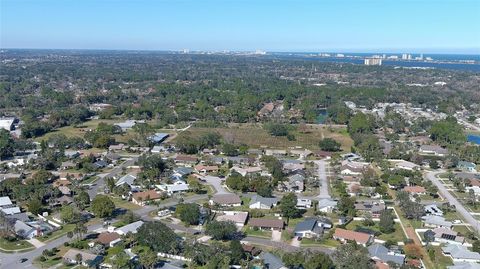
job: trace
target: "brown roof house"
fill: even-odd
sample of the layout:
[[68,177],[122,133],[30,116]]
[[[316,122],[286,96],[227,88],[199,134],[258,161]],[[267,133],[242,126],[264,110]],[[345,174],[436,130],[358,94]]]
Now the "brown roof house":
[[422,195],[426,194],[426,189],[424,187],[420,186],[407,186],[402,189],[412,195],[415,194]]
[[254,228],[258,228],[262,230],[281,230],[285,227],[285,222],[281,219],[275,219],[255,218],[251,218],[248,223],[250,227]]
[[113,247],[122,241],[121,240],[119,233],[109,232],[102,232],[104,233],[100,233],[96,240],[96,242],[105,246],[112,247]]
[[[103,258],[102,256],[90,253],[75,249],[70,249],[63,255],[63,259],[65,263],[70,264],[82,264],[83,266],[90,267],[97,267],[102,262]],[[77,258],[82,257],[79,259]]]
[[161,195],[157,191],[153,190],[149,190],[147,191],[141,192],[137,192],[132,195],[132,202],[135,204],[142,206],[144,206],[146,202],[160,199]]
[[345,243],[349,241],[354,241],[358,244],[360,244],[364,246],[366,246],[372,242],[373,242],[373,236],[369,234],[365,233],[352,231],[344,229],[338,228],[336,228],[334,233],[333,238],[342,242],[343,243]]
[[239,196],[235,194],[217,194],[219,195],[215,195],[210,199],[209,204],[212,205],[216,205],[228,207],[241,206],[242,202]]

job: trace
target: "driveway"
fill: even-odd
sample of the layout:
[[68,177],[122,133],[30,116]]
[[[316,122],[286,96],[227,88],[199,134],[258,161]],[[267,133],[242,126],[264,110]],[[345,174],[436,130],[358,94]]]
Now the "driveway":
[[316,197],[319,199],[330,199],[331,197],[329,193],[329,189],[327,173],[327,169],[328,163],[324,160],[318,160],[313,162],[317,165],[317,170],[320,186],[319,185],[320,190],[320,194]]
[[274,230],[273,232],[272,230],[272,241],[280,242],[281,240],[281,235],[282,235],[281,231]]
[[28,242],[34,246],[35,248],[39,248],[44,246],[46,244],[42,242],[35,238],[33,238],[26,241]]
[[291,241],[290,245],[294,247],[300,247],[301,243],[301,241],[299,241],[297,236],[295,236]]
[[442,170],[441,171],[429,172],[426,174],[426,178],[432,182],[438,189],[440,193],[450,204],[455,206],[457,212],[461,214],[468,224],[470,224],[473,229],[478,233],[480,233],[480,223],[474,218],[470,212],[466,210],[464,206],[451,194],[449,192],[437,177],[437,175],[446,172]]

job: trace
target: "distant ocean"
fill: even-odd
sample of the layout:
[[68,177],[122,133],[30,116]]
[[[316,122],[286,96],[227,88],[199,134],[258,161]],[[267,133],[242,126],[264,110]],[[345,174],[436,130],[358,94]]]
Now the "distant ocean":
[[[424,59],[427,57],[431,57],[435,61],[439,61],[441,62],[409,61],[402,60],[400,59],[396,60],[382,59],[382,65],[387,66],[410,67],[447,69],[454,70],[459,70],[476,72],[480,72],[480,55],[445,54],[423,54]],[[286,53],[271,53],[274,55],[285,57],[324,62],[348,63],[357,64],[363,64],[363,58],[366,57],[374,55],[383,55],[383,53],[344,53],[345,57],[341,58],[337,57],[329,57],[311,56],[316,55],[320,53]],[[385,53],[387,57],[394,55],[401,57],[401,53],[391,54],[393,53]],[[462,61],[474,61],[474,63],[462,63]],[[417,57],[421,54],[410,54],[414,57]],[[350,58],[347,56],[362,57],[362,58]],[[329,53],[332,55],[336,55],[338,53]]]

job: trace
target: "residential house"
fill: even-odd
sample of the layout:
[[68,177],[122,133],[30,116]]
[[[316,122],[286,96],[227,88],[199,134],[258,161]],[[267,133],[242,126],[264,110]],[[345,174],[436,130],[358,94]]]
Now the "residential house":
[[303,221],[302,221],[297,224],[294,229],[294,235],[298,237],[315,238],[319,237],[323,234],[324,230],[324,228],[319,225],[317,219],[315,218],[310,218]]
[[257,227],[258,228],[262,230],[277,230],[279,231],[284,229],[285,223],[282,219],[275,219],[255,218],[251,218],[248,223],[249,226],[253,228]]
[[65,150],[64,155],[69,159],[74,159],[80,157],[80,153],[79,151],[69,150]]
[[448,150],[437,145],[421,145],[419,151],[420,154],[427,155],[432,155],[442,157],[446,156],[448,154]]
[[249,254],[253,257],[257,256],[261,253],[261,249],[258,248],[252,245],[242,244],[242,248],[244,251],[245,252]]
[[177,166],[183,166],[192,167],[196,164],[198,160],[196,156],[192,155],[182,155],[178,154],[175,158],[174,161]]
[[241,206],[242,202],[239,196],[235,194],[217,194],[219,195],[215,195],[209,200],[210,205],[217,205],[226,207],[230,207]]
[[4,197],[0,197],[0,208],[12,207],[13,205],[13,204],[10,198],[8,197],[10,196],[2,196]]
[[125,235],[130,232],[131,233],[136,234],[138,230],[144,223],[143,221],[137,221],[115,229],[113,231],[118,234],[122,236]]
[[144,123],[145,121],[127,120],[124,122],[116,123],[113,125],[120,127],[122,131],[126,131],[133,128],[136,124],[137,123]]
[[328,213],[332,213],[333,211],[337,206],[337,204],[338,202],[331,199],[320,199],[318,203],[318,210],[321,212]]
[[265,155],[270,156],[283,156],[287,154],[287,151],[286,150],[276,149],[266,149],[265,151]]
[[374,243],[368,247],[368,251],[370,256],[372,260],[380,262],[384,264],[391,263],[393,263],[399,266],[403,265],[405,262],[405,255],[395,253],[395,252],[391,251],[384,246],[384,245],[376,243]]
[[304,198],[300,198],[296,200],[298,201],[297,202],[296,207],[300,209],[307,209],[312,207],[312,204],[313,206],[312,200]]
[[289,173],[297,171],[301,171],[305,169],[305,165],[302,161],[296,160],[284,160],[282,161],[283,165],[283,170]]
[[402,189],[411,195],[417,194],[418,195],[425,195],[426,193],[426,189],[422,186],[406,186]]
[[426,215],[428,216],[423,216],[422,219],[426,227],[435,227],[433,228],[442,227],[448,228],[450,229],[453,225],[453,223],[449,221],[446,221],[444,217],[439,216],[435,215]]
[[457,165],[457,168],[467,172],[476,173],[476,165],[474,163],[465,161],[459,161]]
[[125,148],[125,144],[121,143],[122,144],[110,145],[108,149],[110,151],[121,151]]
[[147,190],[149,191],[137,192],[133,193],[132,198],[132,203],[142,206],[143,206],[147,203],[146,202],[154,201],[160,199],[161,197],[160,193],[154,190]]
[[355,208],[359,214],[363,215],[368,214],[369,214],[374,218],[378,218],[381,214],[386,208],[385,204],[381,201],[363,201],[359,202],[355,202]]
[[435,241],[441,243],[453,244],[462,245],[465,243],[465,237],[459,235],[457,232],[450,229],[448,228],[441,227],[433,229]]
[[148,137],[148,140],[153,143],[155,144],[159,144],[161,143],[169,137],[169,134],[165,133],[156,133]]
[[352,175],[356,176],[360,175],[369,167],[369,163],[344,160],[341,164],[340,173],[343,175]]
[[340,228],[336,228],[334,235],[333,233],[333,238],[342,242],[343,243],[345,243],[349,241],[355,241],[356,243],[361,245],[366,246],[372,242],[373,242],[373,236],[369,234],[360,232],[352,231]]
[[103,246],[113,247],[120,243],[122,241],[119,234],[114,232],[103,232],[101,233],[100,233],[95,241],[100,244],[105,245]]
[[168,195],[174,195],[172,194],[187,192],[189,189],[189,184],[186,184],[180,181],[175,182],[177,183],[172,184],[168,184],[156,185],[160,190],[167,192]]
[[94,161],[93,165],[96,169],[100,169],[105,168],[108,164],[108,163],[102,160],[99,160],[95,162]]
[[[480,254],[469,250],[464,246],[453,244],[449,244],[444,247],[442,247],[442,251],[445,256],[447,256],[451,257],[454,263],[460,262],[479,263],[480,261]],[[479,267],[474,267],[477,268]]]
[[247,220],[248,216],[248,212],[230,211],[223,211],[224,215],[220,215],[216,217],[216,220],[219,221],[230,221],[234,222],[237,227],[240,228],[244,226]]
[[138,189],[138,186],[134,184],[137,177],[135,175],[131,174],[128,174],[123,176],[119,179],[117,181],[115,184],[116,187],[126,184],[126,185],[130,186],[131,190],[134,191]]
[[242,168],[242,167],[235,166],[231,168],[231,171],[234,171],[242,175],[242,176],[246,176],[258,174],[262,173],[263,169],[260,167],[246,167]]
[[74,162],[70,161],[64,161],[66,162],[62,162],[60,166],[61,171],[62,170],[65,170],[70,169],[75,167],[77,165]]
[[276,206],[279,200],[278,198],[272,198],[264,197],[257,195],[255,195],[251,197],[251,198],[249,206],[250,209],[270,209],[275,206]]
[[193,168],[189,167],[178,167],[174,169],[173,170],[172,178],[176,178],[177,180],[182,179],[186,177],[194,172]]
[[213,173],[218,172],[219,168],[218,166],[212,165],[207,165],[199,164],[194,167],[194,168],[196,172],[204,175],[208,173]]
[[37,236],[41,236],[41,232],[35,228],[29,225],[22,221],[18,220],[16,220],[13,229],[14,227],[15,234],[20,237],[23,238],[27,239],[31,239]]
[[439,217],[443,216],[443,211],[435,204],[429,204],[431,205],[427,205],[423,208],[425,208],[425,213],[428,215],[441,216]]
[[420,168],[417,164],[410,162],[402,160],[394,163],[394,167],[397,169],[409,170],[410,171],[416,170]]
[[263,260],[263,261],[265,268],[272,269],[288,269],[288,267],[286,267],[280,258],[269,252],[262,252],[259,256],[260,259]]
[[[70,264],[80,264],[86,267],[98,267],[102,261],[103,257],[99,255],[94,254],[79,250],[75,249],[70,249],[63,255],[63,259],[65,263]],[[77,260],[77,256],[81,256],[81,260]]]
[[284,183],[286,190],[286,191],[299,193],[304,191],[304,186],[305,176],[301,173],[296,173],[288,177],[288,181]]

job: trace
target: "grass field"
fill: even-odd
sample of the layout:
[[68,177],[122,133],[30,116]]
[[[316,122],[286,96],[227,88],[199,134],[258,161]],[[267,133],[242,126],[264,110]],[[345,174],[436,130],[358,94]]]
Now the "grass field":
[[198,137],[206,133],[213,132],[219,133],[223,138],[236,144],[245,144],[253,148],[267,147],[276,148],[285,148],[299,146],[312,150],[319,150],[318,143],[322,138],[333,138],[342,144],[342,150],[350,150],[353,142],[346,132],[344,128],[334,128],[330,129],[324,126],[314,125],[308,126],[306,133],[301,133],[296,130],[292,132],[295,135],[296,141],[290,141],[285,137],[277,137],[271,136],[260,124],[236,124],[226,128],[201,128],[193,127],[188,130],[194,137]]
[[114,203],[116,207],[122,208],[125,209],[134,211],[140,209],[141,207],[141,206],[134,204],[128,201],[122,199],[118,197],[110,197]]
[[259,230],[255,230],[247,226],[245,226],[244,229],[243,229],[246,235],[249,236],[257,237],[271,239],[272,235],[272,232],[270,231]]
[[46,242],[56,239],[66,234],[71,231],[75,228],[75,224],[65,224],[67,225],[63,225],[62,228],[56,231],[55,231],[48,235],[44,236],[38,238],[39,241]]
[[14,251],[18,250],[27,249],[33,248],[33,245],[32,245],[28,242],[24,240],[15,241],[11,242],[7,240],[4,238],[0,238],[0,249],[4,251]]
[[[396,242],[401,242],[405,240],[406,238],[401,227],[399,223],[395,223],[395,231],[389,234],[380,234],[377,238],[381,239],[382,240],[392,240]],[[358,227],[362,227],[371,230],[378,232],[379,232],[378,222],[377,224],[376,222],[374,226],[364,226],[361,221],[352,221],[345,227],[349,230],[354,230]]]

